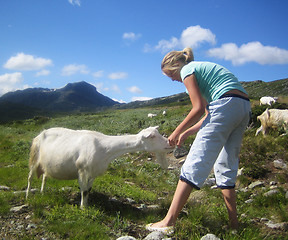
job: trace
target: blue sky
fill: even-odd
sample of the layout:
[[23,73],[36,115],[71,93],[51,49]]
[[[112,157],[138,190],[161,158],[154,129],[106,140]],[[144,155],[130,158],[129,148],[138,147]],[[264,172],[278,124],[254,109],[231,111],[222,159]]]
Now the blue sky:
[[118,101],[128,102],[136,100],[168,96],[185,91],[183,84],[172,81],[161,73],[160,64],[165,54],[172,50],[182,50],[186,45],[193,48],[195,60],[216,62],[224,66],[234,73],[240,81],[252,81],[256,80],[273,81],[288,77],[288,14],[288,0],[184,0],[180,1],[162,0],[148,0],[144,1],[128,0],[0,0],[0,96],[7,92],[31,87],[54,88],[64,87],[68,83],[85,81],[95,86],[100,93]]

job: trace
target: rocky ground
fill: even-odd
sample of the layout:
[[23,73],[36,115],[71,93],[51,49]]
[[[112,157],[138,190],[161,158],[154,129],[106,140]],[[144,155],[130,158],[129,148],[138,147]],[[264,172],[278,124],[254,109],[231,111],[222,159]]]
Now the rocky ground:
[[[25,202],[15,202],[10,205],[15,206],[10,209],[10,213],[4,216],[0,216],[0,240],[29,239],[43,240],[47,240],[64,239],[54,233],[48,232],[47,231],[42,221],[36,222],[33,218],[33,213],[32,208],[25,204]],[[288,231],[288,223],[275,223],[268,219],[260,219],[256,217],[250,220],[256,224],[260,224],[265,227],[271,229],[268,231]],[[187,152],[178,151],[173,155],[168,155],[169,165],[170,169],[179,168],[185,158],[181,158],[181,156],[187,154]],[[273,182],[254,181],[248,188],[244,189],[239,189],[239,191],[244,191],[265,185],[269,184],[271,190],[266,193],[268,195],[277,193],[277,183]],[[131,227],[130,231],[132,236],[138,235],[137,232],[142,231],[142,237],[144,229],[143,226],[129,226]],[[147,234],[146,240],[151,239],[165,239],[165,236],[161,235],[155,236],[149,235],[149,231]],[[286,170],[287,166],[281,165],[279,161],[274,163],[277,168],[281,168]],[[10,191],[10,189],[4,186],[0,186],[0,191]],[[213,178],[209,178],[207,184],[213,185]],[[253,196],[251,196],[251,199],[247,200],[247,204],[253,200]],[[180,154],[176,157],[178,158],[174,158],[175,154]],[[287,190],[286,196],[288,199],[288,188]],[[133,205],[133,201],[128,203],[129,204]],[[133,237],[129,238],[125,238],[132,240]]]
[[[44,224],[40,221],[36,223],[33,217],[33,212],[31,207],[24,202],[15,202],[10,205],[15,206],[10,209],[10,213],[4,216],[0,216],[0,240],[18,240],[22,239],[49,240],[64,239],[56,234],[47,231]],[[178,159],[175,158],[172,153],[167,156],[169,163],[169,168],[173,169],[181,165],[181,155],[187,154],[187,152],[178,151]],[[131,229],[127,232],[131,232],[131,235],[138,235],[134,233],[141,231],[145,231],[143,226],[130,226]],[[9,187],[0,186],[0,191],[10,191]],[[125,199],[125,204],[130,201]],[[115,202],[115,199],[110,200]],[[133,202],[128,203],[133,205]],[[147,236],[149,233],[147,231]],[[144,206],[145,208],[148,206]]]
[[36,224],[32,219],[33,212],[28,206],[22,203],[14,203],[18,206],[10,209],[10,214],[4,216],[0,216],[0,223],[1,229],[0,236],[1,240],[36,239],[46,240],[51,239],[60,239],[60,237],[51,232],[47,232],[44,225],[40,222]]

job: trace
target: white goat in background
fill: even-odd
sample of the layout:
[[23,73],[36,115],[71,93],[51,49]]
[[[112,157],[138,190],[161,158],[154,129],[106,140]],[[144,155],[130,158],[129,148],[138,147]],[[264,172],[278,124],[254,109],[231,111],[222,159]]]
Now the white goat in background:
[[279,98],[275,97],[265,96],[266,97],[261,97],[260,100],[260,105],[268,105],[270,106],[275,103],[278,99]]
[[46,178],[48,176],[57,179],[67,180],[78,179],[81,193],[81,208],[87,206],[88,198],[88,194],[91,189],[94,179],[98,176],[104,174],[108,167],[109,163],[117,157],[129,152],[146,151],[155,153],[156,157],[162,168],[167,169],[168,165],[165,154],[173,149],[168,143],[168,139],[164,137],[158,132],[157,127],[149,127],[134,135],[109,136],[98,132],[83,130],[72,130],[64,128],[53,128],[45,130],[35,137],[32,143],[30,154],[29,166],[30,170],[28,178],[28,184],[26,192],[26,200],[31,187],[31,182],[34,174],[37,173],[38,179],[43,173],[41,192],[43,192]]
[[148,113],[148,117],[151,118],[158,116],[156,115],[158,114]]

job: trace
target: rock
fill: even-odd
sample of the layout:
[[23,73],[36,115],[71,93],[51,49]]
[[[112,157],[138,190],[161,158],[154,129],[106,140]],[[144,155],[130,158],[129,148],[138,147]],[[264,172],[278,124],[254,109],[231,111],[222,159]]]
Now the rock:
[[244,213],[240,215],[242,219],[243,218],[247,218],[247,215]]
[[170,166],[169,164],[168,169],[169,170],[173,170],[177,168],[174,166]]
[[30,230],[30,229],[38,227],[36,225],[36,224],[31,223],[27,225],[29,226],[26,227],[26,230]]
[[214,178],[207,178],[204,183],[203,186],[209,186],[210,187],[215,185],[216,179]]
[[12,212],[21,212],[22,210],[27,208],[29,206],[26,204],[24,205],[13,207],[9,210]]
[[9,191],[11,189],[9,187],[5,186],[0,186],[0,190]]
[[146,204],[142,204],[138,207],[136,207],[140,210],[146,210],[147,209],[147,205]]
[[281,159],[277,159],[279,160],[274,160],[273,163],[275,168],[282,169],[287,169],[287,164],[282,161],[284,160]]
[[176,147],[174,151],[174,157],[177,158],[177,159],[187,155],[188,154],[188,150],[187,150],[182,146],[180,147]]
[[251,203],[255,200],[251,199],[249,199],[244,202],[248,204]]
[[160,209],[160,206],[158,204],[154,204],[153,205],[149,205],[148,204],[147,209],[153,210],[158,209]]
[[155,231],[153,232],[152,232],[143,239],[145,240],[162,240],[164,238],[164,234],[160,232]]
[[243,175],[244,168],[243,167],[240,169],[238,169],[237,174],[237,176],[239,176]]
[[270,187],[271,186],[277,185],[277,182],[273,181],[271,181],[270,183]]
[[[19,191],[14,191],[13,193],[17,195],[18,194],[25,194],[26,192],[26,190],[23,190]],[[36,193],[34,192],[38,191],[38,189],[34,189],[36,188],[32,189],[31,188],[30,193]]]
[[70,191],[68,192],[72,191],[73,188],[71,187],[62,187],[61,190],[64,191]]
[[186,158],[182,159],[178,162],[180,165],[183,165],[186,160]]
[[122,202],[115,197],[111,197],[109,200],[109,201],[117,203],[121,203]]
[[10,168],[15,166],[16,165],[13,164],[5,166],[5,168]]
[[129,202],[127,203],[134,204],[136,203],[136,201],[130,198],[126,198],[126,200]]
[[264,196],[267,196],[265,197],[270,196],[271,196],[276,194],[280,192],[276,189],[274,189],[269,191],[265,193],[264,192]]
[[266,225],[266,226],[272,229],[276,229],[284,231],[287,231],[288,229],[288,223],[285,222],[281,223],[275,223],[271,221],[268,222],[264,224]]
[[24,229],[24,225],[20,224],[18,225],[17,225],[16,229],[20,231],[22,231]]
[[116,239],[117,240],[135,240],[137,239],[131,236],[123,236]]
[[248,189],[248,187],[244,187],[246,188],[241,188],[238,190],[237,191],[246,193],[246,192],[250,191]]
[[256,187],[264,186],[264,182],[260,181],[257,181],[252,183],[247,187],[250,189],[252,189]]
[[261,222],[269,222],[269,219],[265,218],[261,218],[260,221]]
[[207,234],[200,239],[201,240],[222,240],[213,234]]

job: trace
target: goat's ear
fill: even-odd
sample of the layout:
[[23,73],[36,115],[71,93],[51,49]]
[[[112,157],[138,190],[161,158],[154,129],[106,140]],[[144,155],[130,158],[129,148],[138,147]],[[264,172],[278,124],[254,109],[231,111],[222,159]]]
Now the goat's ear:
[[159,126],[154,126],[154,128],[158,130],[159,128]]
[[145,138],[151,138],[155,137],[155,136],[154,132],[144,132],[142,136]]
[[266,110],[268,118],[270,118],[270,113],[268,107]]

